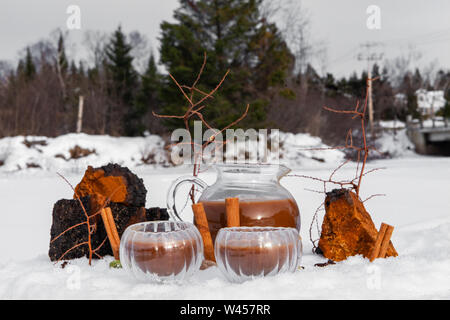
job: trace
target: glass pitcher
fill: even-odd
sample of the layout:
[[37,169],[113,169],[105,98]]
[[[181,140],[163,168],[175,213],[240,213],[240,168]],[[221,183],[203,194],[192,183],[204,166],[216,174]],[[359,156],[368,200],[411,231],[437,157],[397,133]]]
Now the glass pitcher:
[[239,209],[241,226],[293,227],[300,231],[300,213],[296,202],[290,192],[279,183],[280,179],[292,170],[283,165],[267,164],[217,164],[213,166],[217,172],[217,178],[215,183],[209,186],[201,179],[191,176],[184,176],[179,178],[172,183],[167,196],[167,206],[170,216],[175,220],[181,220],[175,205],[175,196],[181,185],[187,184],[194,185],[200,189],[201,195],[197,202],[203,203],[213,241],[221,228],[226,227],[225,198],[239,197]]

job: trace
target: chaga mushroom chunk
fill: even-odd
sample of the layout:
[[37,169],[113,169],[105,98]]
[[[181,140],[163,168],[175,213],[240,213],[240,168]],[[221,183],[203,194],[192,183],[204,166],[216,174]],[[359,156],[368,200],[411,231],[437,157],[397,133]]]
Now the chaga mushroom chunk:
[[[88,233],[87,224],[80,224],[87,220],[84,212],[78,200],[74,199],[69,200],[63,199],[56,202],[53,209],[51,230],[50,235],[51,240],[49,248],[49,256],[52,261],[56,261],[62,257],[66,260],[89,256],[89,249],[87,245],[81,245],[67,252],[70,249],[80,243],[88,241]],[[109,206],[111,209],[118,233],[120,238],[128,226],[132,224],[147,221],[164,220],[168,220],[169,216],[166,209],[160,208],[129,207],[121,203],[111,202]],[[109,241],[105,241],[107,234],[102,220],[99,215],[95,215],[97,209],[92,207],[94,201],[90,196],[81,198],[81,200],[90,218],[90,224],[92,228],[91,235],[92,248],[101,247],[97,252],[98,256],[113,255]],[[69,230],[68,229],[78,224],[78,226]],[[99,258],[95,254],[92,258]]]
[[[108,206],[110,207],[119,238],[129,225],[145,221],[168,220],[169,216],[166,209],[160,208],[145,209],[147,191],[142,180],[133,173],[129,169],[116,164],[109,164],[98,168],[88,167],[81,181],[75,188],[74,200],[60,200],[54,204],[49,256],[52,261],[79,258],[90,254],[88,244],[87,246],[89,231],[91,236],[91,248],[99,248],[93,258],[112,254],[110,243],[106,240],[107,234],[99,212],[105,205],[105,200],[109,199]],[[86,216],[79,202],[78,196],[82,202],[86,212],[90,216],[89,221],[91,229],[89,230],[86,222]]]
[[[371,253],[377,237],[378,232],[369,214],[361,201],[355,193],[346,189],[336,189],[326,194],[325,205],[326,213],[323,220],[322,229],[319,244],[320,250],[325,257],[334,261],[340,261],[345,259],[350,256],[360,254],[365,257],[369,257]],[[391,242],[387,252],[387,256],[397,256],[397,252]]]
[[143,180],[138,177],[127,168],[116,164],[108,164],[107,166],[103,166],[98,168],[88,167],[83,178],[80,183],[76,186],[74,198],[77,196],[82,197],[89,195],[98,194],[113,202],[120,203],[133,207],[145,207],[146,197],[147,191],[144,185]]

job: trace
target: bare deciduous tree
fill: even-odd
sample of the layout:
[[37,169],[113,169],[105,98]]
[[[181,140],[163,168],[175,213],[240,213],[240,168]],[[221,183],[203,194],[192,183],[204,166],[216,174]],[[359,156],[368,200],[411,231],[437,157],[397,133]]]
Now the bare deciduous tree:
[[98,31],[89,30],[84,33],[83,45],[84,44],[88,52],[88,61],[91,66],[100,67],[105,58],[105,48],[108,42],[109,38],[108,34],[104,32]]

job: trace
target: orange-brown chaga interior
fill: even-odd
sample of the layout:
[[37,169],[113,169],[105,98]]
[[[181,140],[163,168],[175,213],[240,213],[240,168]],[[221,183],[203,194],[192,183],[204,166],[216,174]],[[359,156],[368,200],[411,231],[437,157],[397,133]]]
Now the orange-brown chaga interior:
[[123,204],[132,207],[145,207],[147,191],[144,184],[143,180],[134,174],[127,168],[116,164],[115,164],[112,163],[98,168],[88,167],[80,183],[76,186],[74,198],[78,195],[79,197],[96,195],[100,195],[111,202]]
[[95,169],[91,167],[88,167],[82,180],[76,187],[75,190],[76,194],[80,197],[85,197],[83,196],[98,194],[110,199],[110,201],[115,202],[127,204],[127,185],[125,179],[121,176],[105,176],[105,171],[102,169]]

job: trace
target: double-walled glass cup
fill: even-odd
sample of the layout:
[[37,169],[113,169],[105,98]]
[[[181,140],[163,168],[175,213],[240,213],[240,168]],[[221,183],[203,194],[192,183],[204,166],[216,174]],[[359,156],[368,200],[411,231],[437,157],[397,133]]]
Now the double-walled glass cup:
[[228,280],[232,282],[243,282],[255,278],[275,275],[287,272],[293,272],[296,270],[302,254],[302,244],[297,229],[280,227],[276,228],[270,227],[234,227],[220,229],[215,241],[215,257],[219,268]]
[[201,236],[198,230],[192,223],[186,222],[160,221],[154,221],[152,222],[143,222],[129,226],[125,231],[122,237],[120,247],[120,258],[123,268],[129,273],[142,280],[147,280],[155,282],[181,280],[185,279],[194,273],[199,270],[203,257],[203,245]]

